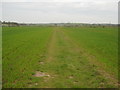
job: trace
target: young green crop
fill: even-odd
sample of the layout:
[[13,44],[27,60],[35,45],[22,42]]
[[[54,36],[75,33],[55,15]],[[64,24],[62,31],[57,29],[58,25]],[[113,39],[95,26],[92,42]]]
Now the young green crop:
[[38,61],[40,60],[40,56],[44,53],[49,39],[51,35],[52,30],[49,30],[52,28],[47,27],[49,28],[31,27],[6,27],[4,28],[3,29],[3,87],[24,87],[26,86],[28,81],[30,80],[32,73],[34,73],[35,69],[37,69],[36,64],[37,66]]
[[82,47],[88,52],[92,55],[97,58],[98,61],[96,62],[100,62],[99,61],[105,64],[105,66],[106,70],[110,72],[115,76],[116,76],[117,79],[118,77],[117,78],[118,72],[118,29],[115,27],[109,27],[101,28],[103,27],[92,28],[88,28],[83,27],[79,28],[64,28],[64,30],[69,37],[74,40]]
[[3,87],[6,88],[103,88],[101,87],[108,88],[113,88],[117,87],[117,52],[117,29],[114,27],[107,27],[103,28],[99,27],[94,28],[86,27],[72,28],[74,27],[34,27],[30,26],[32,27],[3,27],[3,52],[2,50],[3,56],[2,54],[3,60]]

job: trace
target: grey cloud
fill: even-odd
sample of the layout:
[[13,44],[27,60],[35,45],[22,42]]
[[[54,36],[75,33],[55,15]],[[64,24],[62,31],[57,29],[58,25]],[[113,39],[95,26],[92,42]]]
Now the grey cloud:
[[111,0],[110,1],[112,2],[94,2],[90,0],[92,2],[41,2],[37,3],[33,2],[11,3],[3,3],[3,20],[7,20],[8,21],[12,20],[22,22],[69,22],[90,22],[94,23],[99,22],[108,22],[117,23],[117,3]]

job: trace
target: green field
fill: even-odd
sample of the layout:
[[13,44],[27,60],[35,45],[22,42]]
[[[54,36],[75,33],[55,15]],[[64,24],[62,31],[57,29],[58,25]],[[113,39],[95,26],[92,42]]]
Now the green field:
[[29,26],[31,27],[3,27],[2,36],[3,48],[2,52],[3,78],[3,87],[6,88],[112,88],[117,87],[118,83],[118,70],[118,57],[117,53],[118,47],[118,39],[117,41],[118,36],[118,32],[116,27],[80,27],[35,27]]

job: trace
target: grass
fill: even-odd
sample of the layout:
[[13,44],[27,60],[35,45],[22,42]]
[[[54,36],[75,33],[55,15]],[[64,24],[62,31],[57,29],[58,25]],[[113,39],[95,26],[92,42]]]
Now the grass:
[[109,27],[103,28],[97,27],[99,28],[65,28],[65,32],[71,37],[71,39],[75,40],[76,42],[77,43],[82,47],[88,51],[86,52],[88,52],[93,55],[101,62],[105,64],[107,70],[108,70],[118,78],[117,76],[118,72],[118,33],[117,28]]
[[3,86],[5,82],[6,83],[4,87],[24,87],[28,81],[35,69],[37,69],[36,65],[37,65],[40,58],[40,56],[44,51],[45,53],[45,48],[48,40],[51,34],[51,30],[48,29],[50,28],[46,28],[30,27],[13,27],[9,28],[9,27],[7,28],[3,28]]
[[[116,28],[111,27],[99,28],[101,27],[93,28],[83,27],[79,28],[65,27],[3,27],[3,56],[2,54],[3,60],[3,87],[6,88],[30,88],[28,87],[37,88],[102,88],[100,87],[108,88],[117,87],[116,83],[117,75],[117,32]],[[40,77],[35,77],[36,72],[40,72],[50,76],[46,76]],[[104,72],[105,73],[101,72],[100,68],[102,68]],[[93,60],[89,57],[94,56]]]

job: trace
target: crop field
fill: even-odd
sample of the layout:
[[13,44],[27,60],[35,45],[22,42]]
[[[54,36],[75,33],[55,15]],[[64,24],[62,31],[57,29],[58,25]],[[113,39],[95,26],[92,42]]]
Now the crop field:
[[2,34],[2,56],[3,74],[2,72],[3,78],[3,88],[117,88],[118,86],[118,32],[117,27],[46,27],[38,27],[28,26],[30,27],[24,26],[25,27],[20,26],[22,27],[3,27]]

